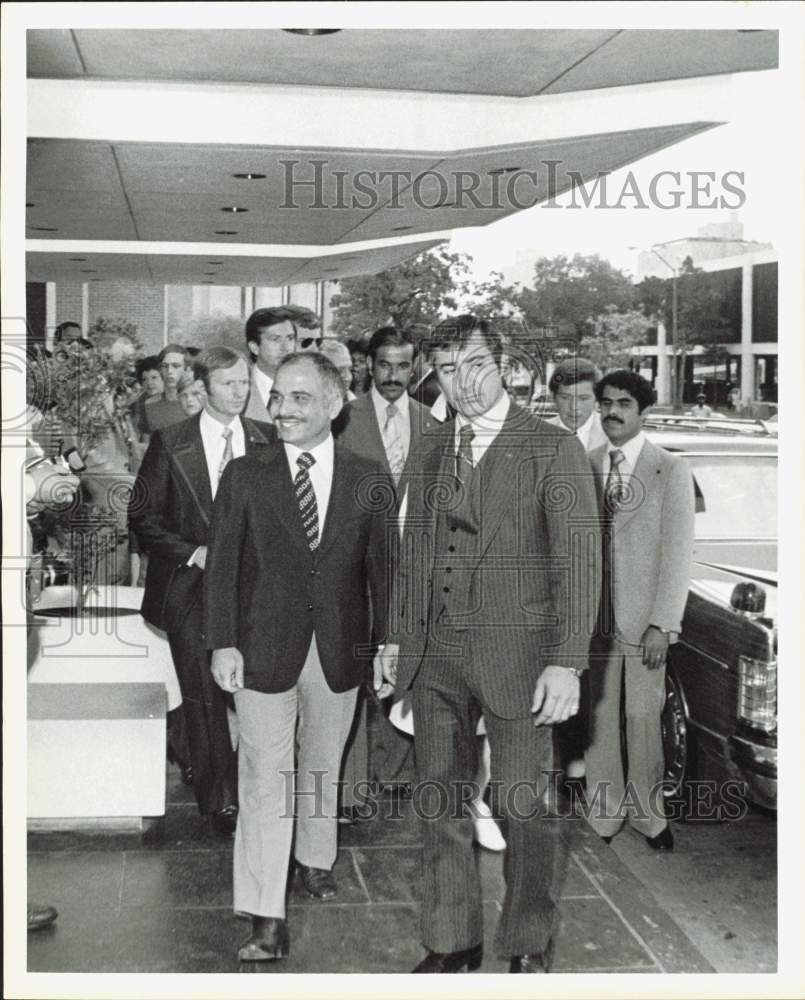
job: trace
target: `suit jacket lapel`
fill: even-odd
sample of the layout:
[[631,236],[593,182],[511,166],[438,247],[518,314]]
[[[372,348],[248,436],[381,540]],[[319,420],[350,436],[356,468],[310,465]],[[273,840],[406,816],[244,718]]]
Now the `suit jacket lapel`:
[[631,478],[637,484],[631,491],[632,501],[626,509],[619,510],[616,514],[614,521],[615,532],[620,531],[634,517],[637,512],[645,507],[643,495],[653,488],[657,473],[661,471],[655,448],[650,441],[646,440],[641,450]]
[[511,499],[518,482],[517,460],[525,457],[522,448],[523,436],[510,434],[520,408],[515,410],[516,404],[511,403],[506,419],[498,435],[490,445],[482,459],[479,468],[481,475],[481,491],[480,514],[481,543],[479,559],[487,548],[511,506]]
[[277,441],[265,454],[258,452],[259,458],[268,465],[271,471],[265,503],[273,510],[287,531],[289,536],[308,556],[310,551],[296,499],[291,475],[285,450],[281,442]]
[[328,505],[324,520],[324,527],[320,534],[320,541],[317,550],[318,555],[323,554],[333,543],[337,539],[343,525],[355,503],[354,488],[357,485],[349,474],[347,462],[343,449],[336,443],[334,451],[334,457],[333,476]]
[[245,443],[245,453],[252,456],[260,447],[272,444],[277,439],[274,437],[270,438],[265,435],[257,423],[249,418],[242,417],[242,421],[244,429]]
[[173,447],[172,456],[180,477],[184,482],[192,499],[196,504],[205,523],[209,526],[213,500],[206,459],[199,426],[200,416],[196,416]]

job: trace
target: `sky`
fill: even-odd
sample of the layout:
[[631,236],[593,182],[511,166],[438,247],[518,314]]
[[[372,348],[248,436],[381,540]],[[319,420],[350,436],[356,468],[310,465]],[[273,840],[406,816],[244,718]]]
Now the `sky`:
[[[780,148],[781,113],[786,103],[779,70],[739,74],[732,78],[731,120],[726,124],[685,140],[611,174],[607,181],[610,202],[616,202],[631,169],[641,192],[647,192],[651,176],[662,170],[715,172],[718,178],[730,171],[744,172],[745,201],[737,215],[744,224],[744,239],[775,243],[787,216],[780,206],[783,195],[773,175]],[[690,182],[681,186],[687,191],[679,208],[664,209],[654,206],[642,210],[631,206],[635,203],[624,197],[626,208],[618,210],[592,207],[560,210],[535,206],[485,227],[455,231],[449,249],[472,255],[474,276],[480,279],[513,263],[518,250],[532,248],[544,257],[562,254],[599,254],[631,274],[637,272],[637,249],[646,249],[653,244],[695,235],[701,225],[729,220],[730,211],[691,208]],[[567,195],[558,199],[560,204],[570,202]],[[733,202],[738,199],[719,187]]]

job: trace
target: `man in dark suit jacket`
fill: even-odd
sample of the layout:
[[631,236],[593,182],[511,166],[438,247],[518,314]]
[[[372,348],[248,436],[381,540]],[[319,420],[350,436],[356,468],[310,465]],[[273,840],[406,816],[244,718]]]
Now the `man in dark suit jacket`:
[[146,621],[167,633],[183,698],[182,713],[187,733],[195,796],[201,813],[212,814],[214,824],[221,834],[233,833],[237,808],[237,762],[230,738],[226,699],[213,681],[203,635],[202,604],[207,541],[219,474],[230,458],[262,451],[277,437],[272,426],[241,418],[249,387],[248,368],[243,356],[229,348],[217,347],[204,352],[196,362],[196,372],[205,385],[207,399],[202,414],[154,432],[140,468],[129,511],[130,523],[149,559],[142,613]]
[[481,966],[483,932],[480,882],[472,847],[473,831],[469,805],[477,764],[476,724],[482,712],[491,748],[492,787],[507,825],[504,871],[507,885],[495,948],[510,959],[513,973],[549,970],[556,913],[551,884],[555,830],[542,814],[546,774],[553,764],[552,728],[579,710],[579,674],[585,667],[597,607],[598,567],[584,567],[585,552],[596,553],[600,538],[592,475],[582,447],[573,434],[537,419],[508,399],[500,373],[502,344],[488,322],[464,315],[437,327],[433,363],[458,411],[457,419],[440,426],[411,476],[400,564],[390,604],[389,640],[375,662],[375,684],[383,674],[401,696],[411,689],[421,812],[424,838],[423,939],[429,953],[415,972],[456,972]]
[[[224,475],[215,508],[206,581],[206,631],[216,683],[235,697],[240,737],[240,806],[234,852],[234,911],[252,916],[252,934],[238,952],[242,961],[265,961],[287,956],[289,949],[285,912],[285,889],[292,842],[303,885],[311,897],[328,900],[338,892],[331,871],[337,852],[336,808],[341,754],[352,722],[358,685],[364,680],[371,660],[370,620],[377,638],[384,636],[386,609],[386,510],[391,515],[389,530],[396,531],[391,483],[380,467],[333,442],[329,424],[342,408],[343,390],[339,374],[327,357],[313,353],[291,355],[278,366],[269,407],[282,442],[258,458],[248,457],[233,462]],[[297,740],[297,821],[294,839],[293,798],[294,748]]]
[[[417,357],[417,344],[407,331],[388,325],[377,330],[369,340],[367,362],[371,378],[370,391],[349,402],[332,428],[339,441],[355,453],[379,462],[395,481],[399,503],[404,502],[407,475],[424,435],[436,424],[425,407],[408,396],[407,391]],[[365,691],[366,704],[359,705],[359,718],[350,743],[344,777],[344,803],[346,810],[360,808],[360,803],[349,792],[367,778],[390,791],[406,787],[413,779],[413,744],[410,737],[400,732],[387,720],[387,710],[370,691]]]

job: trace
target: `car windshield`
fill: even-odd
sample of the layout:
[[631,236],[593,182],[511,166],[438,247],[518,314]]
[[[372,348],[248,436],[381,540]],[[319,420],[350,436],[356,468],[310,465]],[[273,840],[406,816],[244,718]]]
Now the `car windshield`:
[[701,455],[688,453],[687,456],[704,499],[704,510],[696,513],[696,538],[754,538],[777,539],[777,464],[775,455]]

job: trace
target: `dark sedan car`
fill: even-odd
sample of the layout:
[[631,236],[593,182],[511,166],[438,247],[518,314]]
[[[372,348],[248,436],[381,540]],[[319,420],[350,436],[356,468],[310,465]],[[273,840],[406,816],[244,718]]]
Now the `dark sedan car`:
[[667,778],[676,795],[699,794],[699,802],[686,802],[703,819],[711,806],[715,819],[721,801],[743,799],[767,808],[777,808],[777,445],[776,437],[661,428],[647,421],[646,429],[653,442],[688,459],[696,484],[696,521],[693,572],[680,640],[670,648],[667,675],[667,697],[663,720]]

